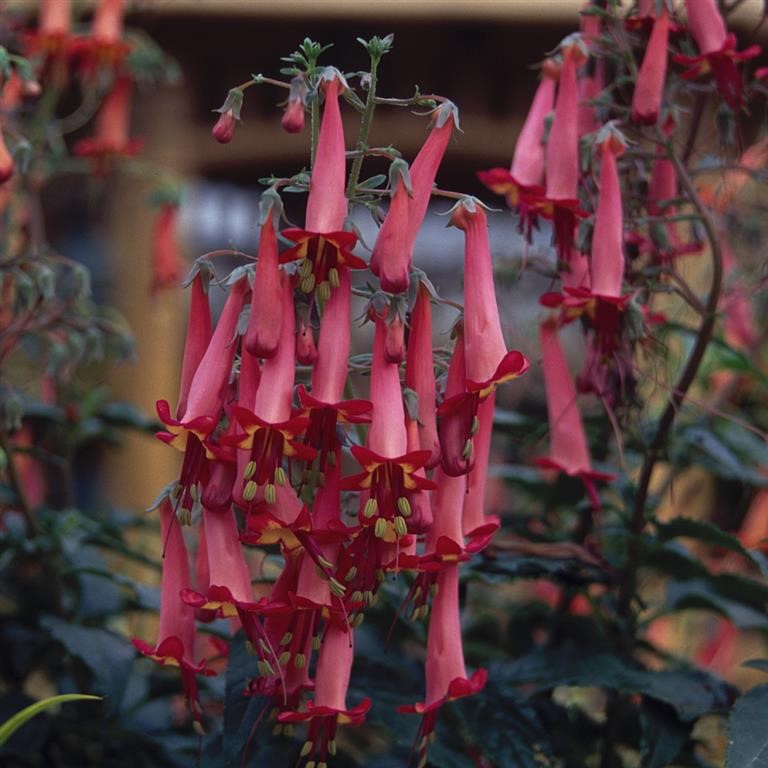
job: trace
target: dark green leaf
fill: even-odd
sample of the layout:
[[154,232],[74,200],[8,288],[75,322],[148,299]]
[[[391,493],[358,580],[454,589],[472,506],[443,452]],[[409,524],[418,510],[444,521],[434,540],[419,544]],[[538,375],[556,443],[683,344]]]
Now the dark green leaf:
[[730,716],[728,723],[729,740],[726,761],[727,768],[765,768],[768,764],[768,685],[761,685],[752,689],[737,701]]
[[686,581],[669,583],[667,589],[667,606],[672,610],[678,610],[686,608],[705,608],[713,610],[727,617],[739,628],[743,630],[756,629],[768,630],[768,615],[764,612],[750,606],[722,596],[713,590],[712,584],[700,579],[693,579]]
[[641,762],[642,768],[666,768],[676,757],[689,738],[691,728],[691,724],[682,722],[671,708],[660,704],[644,706],[641,711],[641,725],[642,729],[641,746]]
[[682,517],[678,517],[666,522],[656,524],[658,536],[661,541],[666,541],[676,538],[692,538],[710,545],[738,553],[752,562],[755,562],[750,552],[745,549],[737,537],[721,530],[718,526],[708,521]]
[[111,710],[116,710],[121,703],[136,653],[129,641],[107,630],[72,624],[53,616],[42,617],[41,625],[49,631],[51,635],[65,647],[69,654],[79,659],[92,671],[94,690],[104,694],[107,699],[105,703]]
[[581,649],[571,648],[558,652],[536,651],[505,666],[499,673],[507,683],[531,683],[541,690],[567,685],[608,688],[631,694],[638,693],[672,706],[681,720],[689,721],[708,713],[727,708],[735,693],[730,686],[710,674],[694,668],[678,668],[654,671],[631,665],[614,656],[606,654],[590,654]]
[[768,673],[768,659],[754,659],[746,661],[741,665],[748,668],[759,670],[763,672]]

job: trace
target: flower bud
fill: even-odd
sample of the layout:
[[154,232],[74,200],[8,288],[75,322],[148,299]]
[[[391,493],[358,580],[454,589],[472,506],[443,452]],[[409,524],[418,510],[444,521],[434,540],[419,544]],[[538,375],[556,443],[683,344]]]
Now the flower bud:
[[290,90],[288,99],[283,117],[281,121],[282,128],[289,133],[298,133],[302,131],[304,127],[304,107],[307,91],[307,87],[303,76],[295,76],[291,82]]
[[235,89],[230,89],[224,103],[219,109],[214,111],[220,113],[220,116],[212,129],[212,136],[220,143],[225,144],[230,142],[233,138],[237,122],[240,120],[240,114],[243,102],[243,95],[242,91]]

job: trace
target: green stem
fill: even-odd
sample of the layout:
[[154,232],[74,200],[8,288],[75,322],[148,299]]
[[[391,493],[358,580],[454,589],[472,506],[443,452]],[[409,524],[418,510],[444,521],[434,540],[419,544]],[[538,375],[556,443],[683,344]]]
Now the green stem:
[[355,151],[361,154],[354,156],[346,192],[348,198],[352,197],[355,192],[361,171],[369,134],[376,105],[377,71],[381,58],[372,56],[371,63],[370,78],[367,98],[361,120],[360,131]]

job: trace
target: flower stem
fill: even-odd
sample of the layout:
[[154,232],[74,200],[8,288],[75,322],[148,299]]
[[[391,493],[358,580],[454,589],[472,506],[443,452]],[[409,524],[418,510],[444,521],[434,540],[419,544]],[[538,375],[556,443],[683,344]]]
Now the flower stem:
[[668,155],[675,167],[680,184],[702,220],[710,247],[712,262],[712,280],[700,327],[692,350],[682,374],[672,390],[667,404],[660,418],[653,437],[647,447],[635,495],[633,513],[630,525],[632,536],[629,547],[628,560],[618,598],[618,614],[627,620],[630,616],[631,602],[636,590],[640,538],[646,525],[646,508],[653,471],[667,440],[678,411],[697,374],[713,334],[722,285],[723,275],[722,250],[716,224],[709,210],[705,207],[697,193],[683,162],[668,145]]
[[380,57],[372,55],[371,60],[370,78],[365,106],[361,119],[360,131],[356,147],[357,154],[353,160],[348,181],[346,192],[348,198],[352,197],[356,189],[359,179],[376,104],[377,71],[380,61]]

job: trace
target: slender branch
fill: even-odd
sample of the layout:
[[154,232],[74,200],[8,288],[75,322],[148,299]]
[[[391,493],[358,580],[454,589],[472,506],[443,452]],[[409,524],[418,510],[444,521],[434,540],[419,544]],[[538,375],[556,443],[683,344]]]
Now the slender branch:
[[377,72],[381,57],[371,56],[371,66],[367,97],[361,120],[360,131],[356,147],[356,151],[361,154],[354,156],[346,191],[347,197],[351,198],[355,191],[359,180],[373,117],[376,105]]
[[670,147],[668,154],[675,167],[679,182],[702,219],[711,250],[712,266],[712,279],[708,298],[704,308],[705,312],[694,345],[679,381],[672,390],[667,404],[660,418],[654,435],[647,448],[638,483],[630,527],[633,537],[630,544],[627,565],[619,593],[618,608],[619,615],[628,618],[632,599],[635,592],[639,554],[639,538],[646,524],[646,507],[652,474],[667,440],[679,408],[696,376],[713,335],[723,278],[722,249],[717,227],[712,215],[702,202],[686,170],[683,160],[673,153]]

